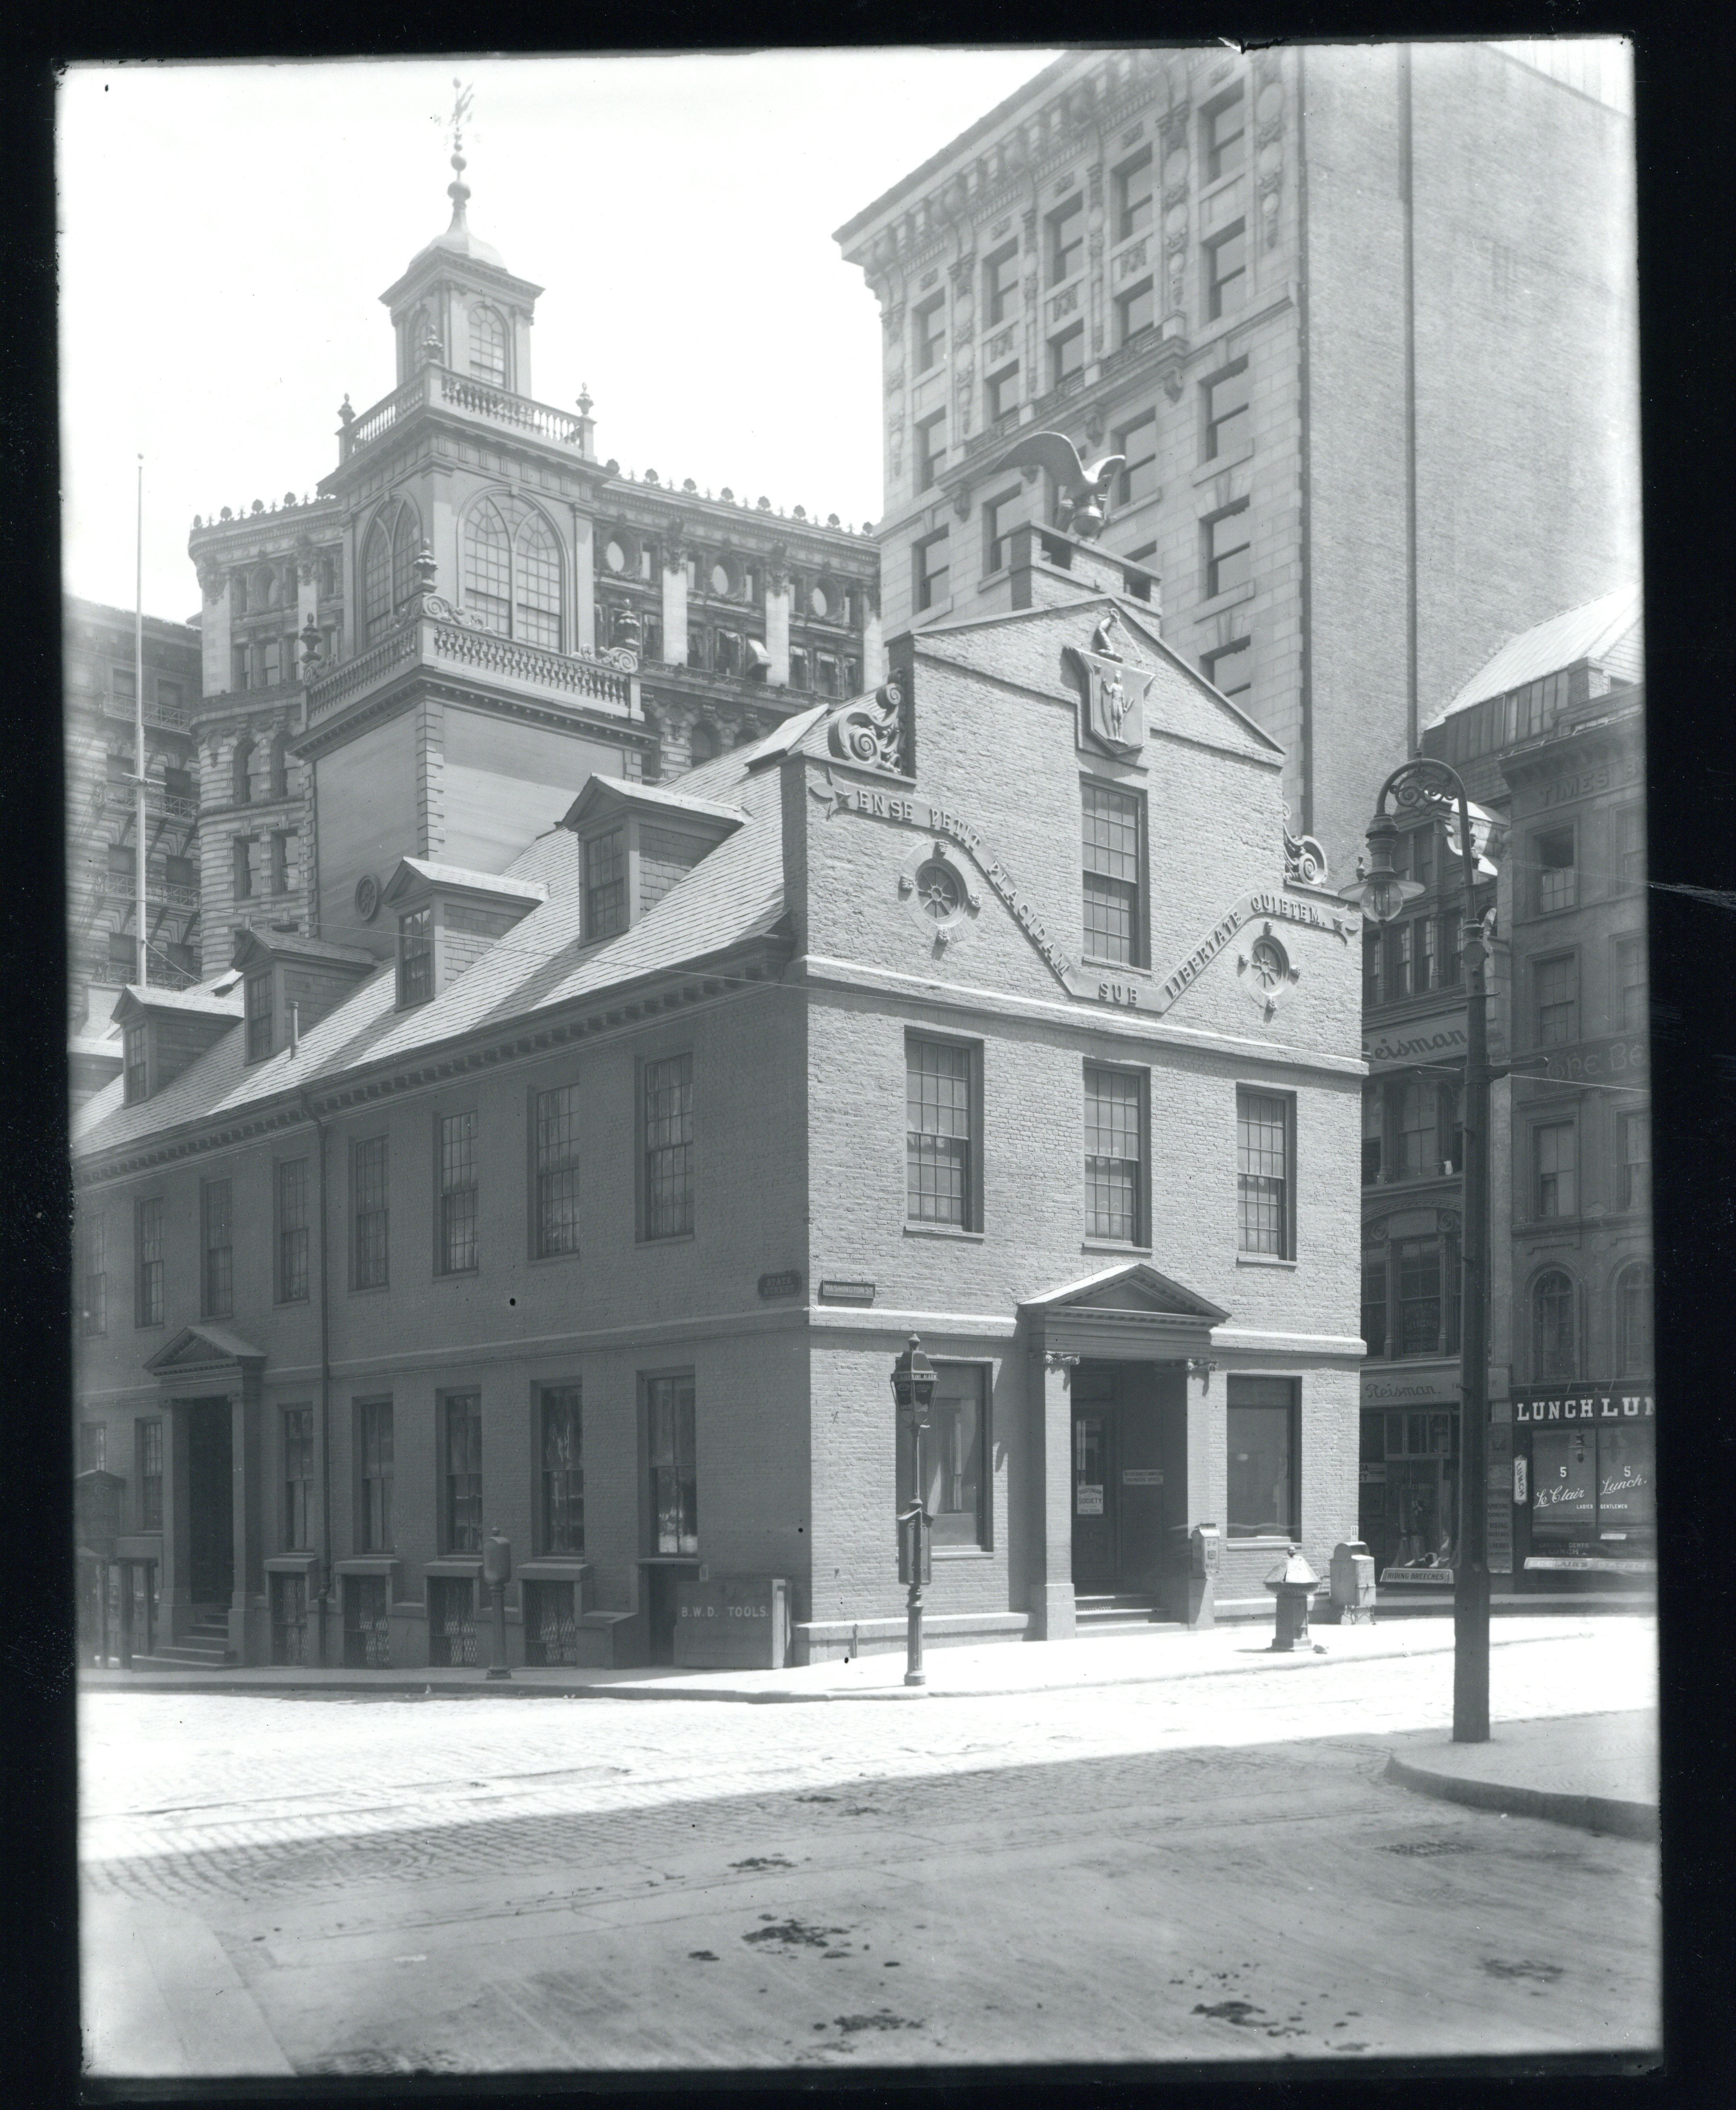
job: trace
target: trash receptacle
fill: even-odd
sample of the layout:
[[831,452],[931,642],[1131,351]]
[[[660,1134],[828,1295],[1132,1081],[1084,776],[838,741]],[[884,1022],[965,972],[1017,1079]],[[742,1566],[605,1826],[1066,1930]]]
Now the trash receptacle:
[[1330,1595],[1335,1618],[1341,1623],[1374,1622],[1376,1598],[1375,1563],[1367,1546],[1361,1542],[1340,1542],[1333,1548],[1329,1570]]

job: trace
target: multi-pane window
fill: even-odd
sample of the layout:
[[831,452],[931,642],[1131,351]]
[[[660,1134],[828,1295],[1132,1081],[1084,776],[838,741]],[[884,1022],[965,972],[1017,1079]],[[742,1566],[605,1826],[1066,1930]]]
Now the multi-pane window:
[[500,315],[492,306],[480,305],[472,309],[469,319],[470,373],[477,379],[504,388],[507,380],[507,342],[505,327]]
[[509,496],[486,499],[470,514],[464,528],[464,587],[466,601],[491,631],[557,650],[561,642],[561,559],[558,545],[544,515],[520,498]]
[[1369,1357],[1383,1357],[1386,1352],[1387,1323],[1388,1270],[1387,1256],[1384,1252],[1372,1256],[1365,1255],[1362,1265],[1361,1310],[1361,1334]]
[[139,1528],[143,1532],[160,1532],[163,1528],[163,1424],[160,1417],[141,1419],[138,1424]]
[[985,569],[991,573],[999,570],[1010,560],[1010,537],[1011,529],[1029,517],[1024,490],[1015,489],[984,504],[983,514],[985,543]]
[[973,1062],[969,1048],[911,1037],[906,1043],[906,1159],[907,1216],[912,1220],[973,1229]]
[[1571,1279],[1562,1270],[1549,1270],[1539,1277],[1533,1287],[1531,1302],[1533,1377],[1539,1383],[1572,1378],[1577,1374],[1576,1292]]
[[1245,637],[1204,654],[1204,669],[1209,681],[1227,699],[1234,700],[1249,695],[1251,690],[1252,659],[1250,639]]
[[1155,320],[1154,281],[1148,278],[1116,298],[1117,345],[1124,345],[1143,331],[1152,327]]
[[1385,960],[1384,985],[1386,1001],[1398,1001],[1417,992],[1413,976],[1417,957],[1417,926],[1411,921],[1388,926],[1384,933]]
[[276,1167],[277,1258],[277,1300],[281,1302],[300,1301],[308,1297],[310,1274],[309,1162],[305,1158],[279,1161]]
[[1385,1092],[1379,1080],[1369,1080],[1363,1087],[1361,1159],[1361,1175],[1363,1184],[1373,1184],[1378,1180],[1384,1168]]
[[477,1268],[478,1196],[476,1153],[477,1114],[472,1110],[438,1118],[439,1228],[438,1270],[442,1275],[470,1270]]
[[1060,283],[1079,268],[1084,252],[1085,220],[1083,195],[1077,193],[1049,215],[1047,224],[1048,246],[1048,283],[1051,286]]
[[393,1542],[393,1404],[389,1399],[358,1401],[356,1408],[356,1446],[358,1497],[358,1538],[361,1551],[391,1551]]
[[79,1288],[80,1331],[88,1335],[101,1334],[106,1331],[106,1218],[95,1212],[80,1215],[79,1243]]
[[1637,1263],[1626,1267],[1617,1278],[1614,1291],[1616,1375],[1622,1377],[1649,1375],[1653,1365],[1652,1270],[1648,1263]]
[[1534,1215],[1538,1219],[1570,1217],[1577,1215],[1577,1130],[1572,1121],[1539,1124],[1533,1130],[1534,1174]]
[[916,489],[920,491],[932,486],[944,469],[946,460],[945,412],[943,409],[915,423]]
[[314,1413],[310,1405],[285,1408],[283,1417],[283,1543],[287,1549],[301,1549],[314,1544]]
[[1397,1337],[1394,1352],[1400,1357],[1428,1356],[1442,1352],[1443,1277],[1444,1256],[1441,1240],[1433,1238],[1399,1241],[1395,1252]]
[[616,935],[626,927],[626,851],[624,830],[618,828],[586,840],[584,845],[585,883],[584,927],[586,941],[593,941]]
[[1015,359],[988,377],[985,383],[985,412],[988,420],[992,424],[1016,407],[1019,401],[1019,363]]
[[809,654],[804,648],[791,647],[789,685],[793,691],[806,691],[811,687],[811,679]]
[[913,363],[915,374],[925,374],[937,364],[943,355],[945,342],[945,295],[938,294],[915,310],[913,319]]
[[1062,331],[1049,339],[1049,387],[1056,388],[1083,370],[1084,361],[1084,328],[1082,321]]
[[272,861],[272,891],[281,895],[290,891],[293,885],[296,859],[297,835],[292,831],[278,831],[271,838]]
[[269,972],[247,976],[243,985],[246,1014],[246,1058],[249,1063],[262,1059],[272,1053],[273,1028],[272,976]]
[[1290,1102],[1282,1096],[1238,1089],[1236,1106],[1237,1124],[1238,1248],[1242,1253],[1290,1257]]
[[[148,1068],[147,1027],[142,1022],[125,1026],[123,1034],[124,1080],[124,1102],[129,1104],[142,1101],[147,1096]],[[132,939],[124,937],[122,942],[129,955],[133,949]]]
[[689,1053],[645,1064],[643,1074],[643,1217],[644,1237],[649,1239],[684,1235],[693,1232],[694,1221],[694,1166],[693,1058]]
[[447,1396],[441,1401],[442,1524],[445,1552],[455,1555],[478,1553],[482,1545],[481,1418],[479,1393],[468,1392]]
[[369,529],[363,559],[363,597],[367,641],[372,642],[391,629],[409,597],[414,582],[414,563],[420,540],[419,518],[412,505],[402,502],[382,510]]
[[1017,241],[1010,242],[988,257],[983,266],[983,288],[987,324],[992,328],[1003,321],[1017,295],[1019,286],[1019,260]]
[[541,1489],[541,1551],[547,1555],[581,1555],[584,1551],[584,1486],[581,1439],[581,1393],[579,1385],[544,1388],[540,1396]]
[[233,1310],[233,1189],[229,1179],[206,1181],[201,1185],[201,1314],[209,1317],[228,1315]]
[[1240,84],[1201,111],[1201,147],[1206,183],[1214,183],[1242,165],[1246,155],[1246,105],[1243,89]]
[[1142,953],[1142,802],[1140,795],[1088,779],[1082,786],[1084,951],[1092,958],[1136,963]]
[[1567,828],[1543,834],[1534,840],[1536,913],[1542,915],[1574,908],[1577,899],[1577,876],[1574,830]]
[[579,1087],[567,1084],[536,1094],[536,1222],[537,1256],[542,1257],[577,1252],[579,1245],[579,1166],[578,1159]]
[[1205,547],[1205,596],[1209,599],[1244,585],[1251,577],[1251,519],[1246,501],[1212,518],[1204,524]]
[[1439,1169],[1440,1149],[1438,1139],[1436,1088],[1431,1081],[1409,1079],[1402,1086],[1399,1093],[1398,1172],[1401,1178],[1432,1177]]
[[920,611],[945,603],[949,595],[948,530],[943,529],[915,546],[913,552],[916,605]]
[[1625,886],[1643,884],[1645,875],[1644,812],[1639,805],[1633,804],[1617,812],[1614,817],[1615,878],[1618,883]]
[[1578,1039],[1579,983],[1577,957],[1571,954],[1535,961],[1534,965],[1537,1044],[1540,1046],[1566,1044]]
[[356,1143],[352,1160],[353,1286],[359,1289],[384,1286],[387,1280],[388,1196],[387,1189],[387,1138],[380,1136]]
[[1250,427],[1249,370],[1245,359],[1205,384],[1205,459],[1227,460],[1241,455],[1246,446]]
[[163,1203],[159,1197],[138,1202],[136,1212],[136,1324],[142,1326],[161,1324],[164,1315],[164,1230]]
[[78,1451],[78,1470],[81,1473],[106,1469],[106,1424],[102,1422],[81,1423],[79,1432]]
[[1151,149],[1146,147],[1115,171],[1114,179],[1114,238],[1117,241],[1128,240],[1151,224],[1154,194],[1154,168]]
[[1119,500],[1123,505],[1134,505],[1155,495],[1158,488],[1157,464],[1157,419],[1153,410],[1130,423],[1115,434],[1116,450],[1126,457],[1119,478]]
[[1395,866],[1426,889],[1433,885],[1435,872],[1437,827],[1432,823],[1427,823],[1404,832],[1400,838]]
[[237,836],[232,839],[233,879],[234,897],[237,901],[251,899],[255,892],[257,844],[255,839]]
[[409,1007],[430,1001],[434,993],[434,942],[432,905],[427,904],[408,912],[400,917],[398,959],[398,1001],[400,1007]]
[[1614,950],[1615,985],[1614,1021],[1616,1030],[1623,1032],[1644,1032],[1648,1022],[1648,986],[1644,935],[1636,933],[1617,938]]
[[1298,1480],[1296,1448],[1295,1383],[1293,1379],[1243,1376],[1227,1379],[1226,1424],[1227,1441],[1226,1524],[1228,1537],[1296,1537]]
[[1651,1142],[1649,1112],[1643,1110],[1621,1114],[1618,1122],[1619,1161],[1617,1169],[1618,1207],[1624,1211],[1643,1211],[1649,1208],[1651,1199]]
[[[921,1440],[921,1493],[929,1519],[929,1542],[934,1548],[987,1546],[990,1542],[988,1511],[987,1371],[979,1365],[942,1365],[937,1368],[935,1388]],[[911,1486],[912,1430],[909,1417],[900,1415],[896,1432],[896,1487],[901,1507]]]
[[1208,315],[1214,320],[1239,310],[1245,303],[1247,287],[1246,242],[1243,224],[1240,222],[1206,244],[1205,250]]
[[1142,1236],[1145,1186],[1142,1132],[1142,1080],[1137,1075],[1088,1065],[1085,1071],[1085,1165],[1087,1227],[1090,1235],[1137,1243]]
[[653,1377],[646,1379],[651,1506],[655,1552],[661,1554],[696,1554],[698,1550],[694,1379],[690,1375]]

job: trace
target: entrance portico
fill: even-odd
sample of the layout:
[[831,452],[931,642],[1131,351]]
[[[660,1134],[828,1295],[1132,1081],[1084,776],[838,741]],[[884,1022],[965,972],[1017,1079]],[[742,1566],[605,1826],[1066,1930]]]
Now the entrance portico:
[[223,1327],[204,1323],[184,1329],[146,1365],[160,1387],[164,1433],[161,1607],[164,1641],[181,1644],[200,1623],[226,1623],[232,1660],[249,1661],[247,1609],[264,1587],[260,1526],[260,1396],[264,1353]]
[[1068,1639],[1076,1632],[1078,1590],[1136,1591],[1156,1601],[1167,1616],[1193,1624],[1209,1616],[1203,1593],[1189,1587],[1189,1533],[1195,1523],[1218,1519],[1214,1465],[1223,1447],[1211,1441],[1212,1410],[1205,1392],[1213,1328],[1228,1320],[1228,1312],[1140,1261],[1118,1266],[1020,1304],[1036,1424],[1033,1431],[1038,1572],[1030,1606],[1033,1630],[1042,1639]]

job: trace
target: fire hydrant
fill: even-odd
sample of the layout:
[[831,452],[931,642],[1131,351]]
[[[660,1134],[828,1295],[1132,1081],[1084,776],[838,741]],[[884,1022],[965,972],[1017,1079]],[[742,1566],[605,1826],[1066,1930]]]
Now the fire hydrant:
[[1309,1609],[1320,1579],[1299,1549],[1292,1547],[1286,1560],[1265,1577],[1265,1587],[1274,1593],[1277,1601],[1276,1634],[1269,1647],[1276,1651],[1290,1651],[1309,1641]]

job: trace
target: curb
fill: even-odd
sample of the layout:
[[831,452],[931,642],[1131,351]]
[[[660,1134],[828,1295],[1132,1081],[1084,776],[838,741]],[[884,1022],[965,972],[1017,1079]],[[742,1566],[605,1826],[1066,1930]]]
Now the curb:
[[[297,1683],[165,1676],[152,1672],[98,1673],[116,1682],[98,1684],[81,1675],[80,1689],[88,1691],[155,1692],[175,1695],[224,1693],[245,1696],[360,1696],[421,1701],[438,1699],[469,1700],[614,1699],[763,1705],[903,1703],[928,1700],[960,1700],[1111,1689],[1232,1675],[1255,1675],[1277,1667],[1295,1671],[1333,1663],[1361,1663],[1451,1654],[1450,1636],[1436,1646],[1381,1650],[1335,1658],[1330,1650],[1248,1651],[1259,1659],[1170,1668],[1052,1685],[1019,1684],[947,1690],[928,1687],[859,1691],[674,1687],[671,1684],[554,1685],[510,1682],[415,1685],[367,1679]],[[1500,1646],[1548,1642],[1564,1637],[1559,1633],[1494,1637]]]
[[1422,1795],[1472,1807],[1543,1818],[1590,1832],[1656,1842],[1660,1836],[1660,1813],[1656,1804],[1634,1800],[1522,1786],[1440,1773],[1409,1764],[1393,1754],[1388,1759],[1383,1777]]

